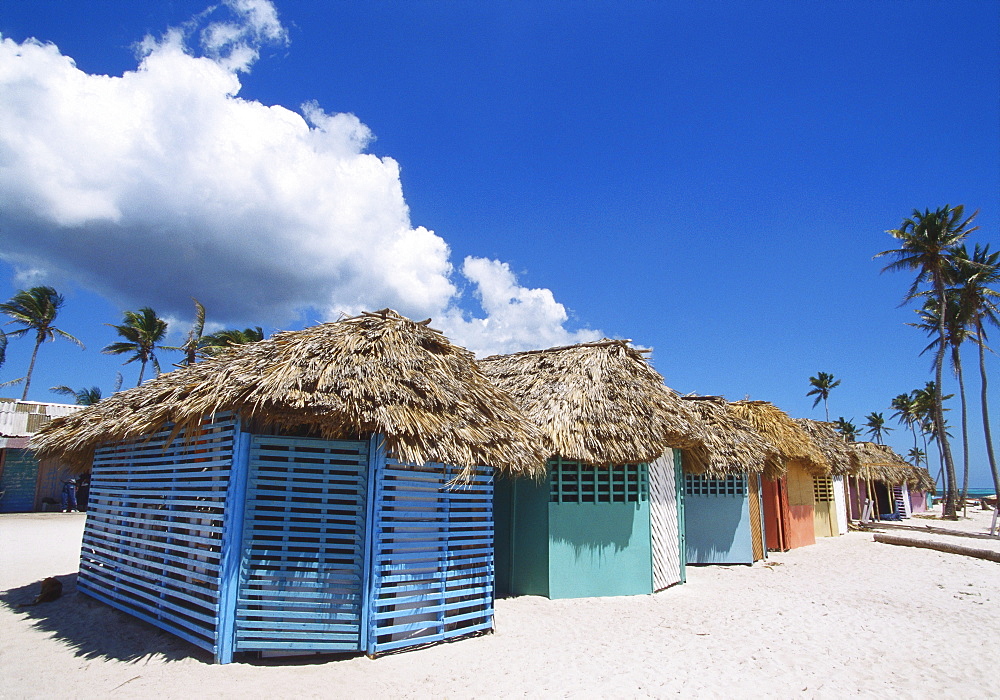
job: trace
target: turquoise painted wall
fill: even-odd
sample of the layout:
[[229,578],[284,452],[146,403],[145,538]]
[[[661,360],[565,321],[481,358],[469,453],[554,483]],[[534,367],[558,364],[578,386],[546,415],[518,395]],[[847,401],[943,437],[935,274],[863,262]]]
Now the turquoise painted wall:
[[493,510],[495,531],[494,546],[495,597],[502,598],[512,595],[512,572],[511,565],[512,543],[511,535],[514,483],[509,479],[496,476],[494,480]]
[[549,581],[549,486],[547,481],[540,482],[524,479],[513,481],[511,524],[511,594],[550,596]]
[[753,559],[748,500],[746,496],[712,495],[698,495],[686,494],[684,498],[686,552],[688,564],[720,564],[753,563]]
[[0,489],[3,493],[0,503],[0,512],[8,513],[17,512],[29,512],[34,510],[34,505],[39,465],[32,452],[26,449],[12,448],[6,448],[4,457],[2,474],[0,474]]
[[548,570],[550,599],[645,594],[652,593],[652,558],[650,534],[649,500],[635,503],[549,503],[549,555]]

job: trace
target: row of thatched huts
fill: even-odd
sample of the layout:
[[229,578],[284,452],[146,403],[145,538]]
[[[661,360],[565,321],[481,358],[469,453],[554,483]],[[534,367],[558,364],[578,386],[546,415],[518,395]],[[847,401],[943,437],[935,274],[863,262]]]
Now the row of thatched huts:
[[609,340],[478,360],[430,327],[385,310],[276,336],[179,369],[54,422],[31,441],[35,454],[92,474],[78,589],[207,649],[222,663],[239,653],[364,652],[370,655],[490,630],[496,594],[540,594],[551,598],[649,593],[683,581],[686,563],[753,563],[772,549],[787,549],[845,529],[844,474],[866,483],[913,478],[901,464],[874,463],[866,452],[843,446],[827,425],[794,420],[767,402],[677,395],[629,341]]

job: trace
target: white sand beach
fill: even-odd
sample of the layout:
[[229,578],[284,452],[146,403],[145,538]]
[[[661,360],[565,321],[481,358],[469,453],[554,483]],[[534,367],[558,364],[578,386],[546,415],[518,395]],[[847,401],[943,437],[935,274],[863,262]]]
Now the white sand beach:
[[[74,591],[84,514],[37,513],[0,516],[0,697],[270,698],[279,697],[661,697],[682,694],[697,697],[948,697],[953,696],[1000,697],[995,670],[1000,654],[1000,564],[954,554],[875,543],[871,532],[855,532],[771,557],[755,566],[687,567],[688,583],[650,596],[551,601],[531,596],[496,602],[496,633],[378,658],[328,656],[214,665],[206,652]],[[903,523],[907,534],[1000,551],[1000,540],[984,538],[992,513],[970,508],[967,519],[952,523],[918,517]],[[34,597],[41,579],[55,574],[65,583],[63,598],[26,609],[15,606]],[[955,531],[949,536],[928,526]],[[900,533],[897,523],[883,531]]]

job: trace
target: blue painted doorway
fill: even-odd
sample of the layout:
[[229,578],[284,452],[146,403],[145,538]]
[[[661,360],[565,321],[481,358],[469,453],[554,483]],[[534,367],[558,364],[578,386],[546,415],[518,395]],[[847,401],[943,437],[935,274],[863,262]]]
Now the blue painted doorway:
[[365,607],[366,537],[369,443],[255,435],[251,438],[236,622],[235,651],[299,650],[310,651],[355,651],[363,649],[363,620]]

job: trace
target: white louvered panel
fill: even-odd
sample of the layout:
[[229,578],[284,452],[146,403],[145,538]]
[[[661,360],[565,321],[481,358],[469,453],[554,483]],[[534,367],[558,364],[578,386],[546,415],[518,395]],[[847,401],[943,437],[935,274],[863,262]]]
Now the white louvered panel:
[[681,581],[677,504],[673,452],[669,451],[650,464],[649,471],[651,538],[653,566],[654,590],[660,590]]

